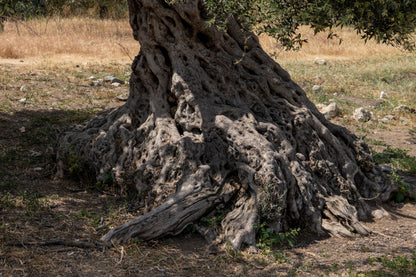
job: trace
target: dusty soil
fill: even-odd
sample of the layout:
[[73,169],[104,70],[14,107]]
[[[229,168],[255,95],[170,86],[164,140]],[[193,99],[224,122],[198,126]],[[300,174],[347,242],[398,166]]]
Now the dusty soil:
[[[116,73],[117,77],[128,80],[129,68],[125,63],[108,65],[88,64],[72,64],[58,67],[47,65],[26,65],[21,62],[0,64],[0,264],[0,276],[277,276],[361,275],[374,276],[411,276],[416,270],[416,204],[411,202],[399,203],[392,202],[385,205],[386,217],[366,223],[374,232],[369,236],[350,239],[330,237],[319,237],[302,230],[293,248],[283,246],[279,248],[251,253],[247,251],[236,252],[226,247],[218,249],[208,246],[202,238],[190,230],[181,235],[148,242],[134,241],[129,244],[110,247],[93,246],[109,228],[139,215],[127,199],[119,196],[110,187],[73,179],[59,180],[55,178],[54,150],[56,133],[65,125],[81,122],[99,111],[122,104],[117,98],[128,91],[128,85],[117,87],[105,83],[99,87],[90,86],[90,76],[97,78]],[[392,146],[410,149],[409,155],[416,155],[415,133],[408,128],[391,126],[387,129],[372,129],[366,136],[383,141]],[[392,261],[404,268],[397,258],[414,263],[409,269],[401,273],[382,261]],[[86,247],[73,246],[77,242],[91,243]],[[415,176],[406,176],[408,182],[415,182]]]

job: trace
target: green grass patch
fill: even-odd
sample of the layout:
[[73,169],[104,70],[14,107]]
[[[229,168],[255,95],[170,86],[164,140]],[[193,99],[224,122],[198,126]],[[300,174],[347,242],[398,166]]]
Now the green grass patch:
[[378,153],[373,153],[373,157],[375,162],[381,164],[389,164],[397,169],[409,172],[416,175],[416,158],[408,155],[408,151],[399,148],[395,148],[388,146],[382,152]]
[[100,225],[101,221],[101,216],[98,214],[93,212],[89,212],[89,211],[82,209],[77,215],[76,213],[76,217],[82,219],[86,219],[92,227],[97,227]]
[[378,276],[382,277],[386,276],[416,276],[416,253],[413,253],[413,256],[409,258],[404,256],[400,256],[394,257],[383,256],[375,258],[370,258],[369,264],[374,265],[372,264],[378,263],[382,265],[383,269],[368,272],[360,273],[356,274],[364,274],[364,276],[369,276],[373,277]]

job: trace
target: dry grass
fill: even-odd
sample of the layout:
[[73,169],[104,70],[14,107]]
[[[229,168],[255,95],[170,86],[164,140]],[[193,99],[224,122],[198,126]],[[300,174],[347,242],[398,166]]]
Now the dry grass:
[[102,20],[87,18],[55,18],[36,19],[28,21],[6,22],[4,32],[0,34],[0,57],[7,59],[46,59],[60,61],[70,61],[99,60],[105,62],[113,60],[129,60],[137,54],[139,47],[138,42],[133,39],[132,32],[127,20],[118,21],[112,20]]
[[271,38],[264,35],[261,36],[261,44],[268,53],[274,53],[278,55],[278,59],[289,59],[298,60],[308,58],[320,57],[333,60],[338,60],[371,56],[374,55],[396,55],[401,53],[400,49],[385,45],[379,44],[373,41],[369,41],[366,43],[351,28],[342,28],[344,29],[335,28],[334,31],[342,40],[341,44],[339,38],[327,39],[327,34],[323,33],[320,33],[315,36],[310,28],[302,26],[301,31],[304,37],[309,42],[304,45],[300,51],[286,51],[280,50],[275,41]]
[[[139,44],[133,39],[131,30],[127,19],[118,21],[112,20],[103,20],[87,18],[62,18],[54,17],[52,18],[36,19],[28,21],[6,22],[4,32],[0,34],[0,57],[7,59],[46,59],[60,61],[84,61],[85,59],[106,62],[113,60],[128,60],[138,52]],[[266,51],[270,53],[277,53],[279,59],[292,60],[311,58],[318,56],[330,59],[346,59],[380,54],[391,55],[399,54],[400,50],[390,46],[379,45],[372,41],[365,44],[353,30],[347,28],[335,30],[344,41],[340,44],[338,39],[326,40],[326,33],[315,36],[310,28],[303,27],[301,31],[309,42],[299,51],[281,51],[274,40],[266,36],[261,35],[261,42]]]

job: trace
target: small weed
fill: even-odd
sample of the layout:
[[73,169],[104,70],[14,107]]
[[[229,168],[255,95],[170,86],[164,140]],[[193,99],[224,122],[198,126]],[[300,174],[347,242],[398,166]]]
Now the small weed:
[[365,245],[360,245],[360,251],[363,252],[372,252],[374,251],[367,246]]
[[70,174],[76,175],[80,174],[83,170],[83,167],[79,159],[75,154],[71,153],[68,156],[67,160],[68,170]]
[[368,138],[364,138],[364,141],[368,144],[379,146],[387,146],[385,147],[389,146],[384,142],[379,140]]
[[214,216],[209,217],[205,217],[201,219],[201,222],[206,224],[211,227],[216,227],[220,226],[222,221],[230,210],[228,209],[217,209]]
[[[13,190],[17,188],[17,185],[13,179],[6,179],[8,180],[1,181],[0,184],[0,191],[9,191]],[[0,176],[2,175],[1,173]]]
[[384,152],[378,153],[373,153],[373,157],[375,162],[381,164],[385,163],[390,164],[396,168],[401,170],[408,171],[414,174],[416,173],[416,157],[411,157],[406,153],[409,151],[398,148],[393,148],[390,146],[386,146],[388,147],[382,151]]
[[188,225],[184,230],[183,233],[188,234],[192,234],[197,233],[197,231],[194,225],[190,224],[192,225]]
[[38,193],[30,193],[26,191],[24,191],[19,193],[19,197],[21,201],[21,202],[26,209],[26,214],[30,216],[34,216],[37,212],[47,207],[47,204],[45,200],[41,199],[42,196]]
[[101,220],[101,216],[96,213],[91,212],[87,212],[89,211],[83,209],[83,210],[80,211],[78,215],[76,215],[76,217],[81,219],[85,219],[89,220],[89,224],[90,223],[92,227],[98,227],[100,224]]
[[375,258],[370,258],[368,262],[371,266],[375,262],[381,263],[384,268],[380,270],[377,270],[369,272],[365,272],[365,276],[416,276],[416,253],[413,253],[413,255],[410,259],[404,256],[399,256],[392,258],[387,257],[389,256],[383,256]]
[[320,252],[320,256],[323,257],[327,258],[331,256],[326,252],[328,251],[325,250],[321,250]]
[[276,234],[271,231],[270,228],[266,228],[266,223],[262,223],[262,224],[254,226],[257,230],[258,241],[257,246],[261,249],[266,249],[272,247],[277,247],[281,246],[286,243],[292,248],[295,244],[297,235],[299,234],[300,228],[293,229],[289,232],[284,232]]
[[278,264],[286,263],[290,263],[291,262],[290,258],[287,257],[286,253],[280,251],[275,253],[274,254],[275,262]]
[[261,266],[265,266],[269,263],[262,257],[255,257],[254,260],[255,263]]
[[243,255],[240,251],[235,249],[232,247],[230,242],[228,240],[226,243],[225,249],[228,256],[228,257],[235,258],[233,259],[237,258],[241,258]]
[[15,207],[15,201],[12,196],[9,192],[5,193],[0,194],[0,210],[6,209],[9,208]]

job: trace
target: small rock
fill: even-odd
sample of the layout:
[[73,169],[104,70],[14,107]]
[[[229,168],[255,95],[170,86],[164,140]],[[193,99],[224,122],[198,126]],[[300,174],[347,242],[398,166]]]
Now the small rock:
[[19,129],[21,133],[22,133],[26,132],[25,127],[22,127]]
[[338,93],[334,93],[333,96],[338,97],[340,95]]
[[122,84],[126,83],[122,80],[117,78],[113,78],[111,81],[112,84],[117,83]]
[[90,80],[92,80],[96,78],[94,76],[90,76],[89,79]]
[[34,151],[31,151],[31,157],[39,157],[43,154],[42,153]]
[[111,82],[115,77],[108,75],[109,76],[105,76],[104,79],[106,81],[107,81]]
[[43,168],[41,167],[37,167],[33,169],[34,171],[38,172],[43,170]]
[[319,91],[323,88],[322,87],[321,85],[315,85],[312,87],[312,91],[316,91],[314,92]]
[[392,169],[392,167],[387,165],[381,165],[379,166],[382,171],[386,173],[391,173]]
[[20,103],[24,103],[28,100],[26,98],[23,98],[18,100]]
[[111,84],[113,85],[111,86],[118,87],[121,85],[121,84],[117,82],[115,82]]
[[315,64],[324,65],[327,63],[325,59],[317,57],[314,59],[314,62]]
[[381,119],[380,118],[379,122],[385,124],[389,124],[390,122],[391,121],[387,118],[385,117]]
[[28,90],[26,86],[24,84],[20,89],[21,92],[27,92]]
[[123,101],[127,101],[128,100],[128,96],[130,95],[127,94],[120,94],[122,95],[118,95],[117,98],[118,100]]
[[410,120],[404,117],[400,117],[399,120],[402,124],[407,125],[410,123]]
[[387,211],[380,207],[381,208],[372,211],[371,213],[374,218],[375,219],[379,219],[390,216],[390,215]]
[[110,82],[111,84],[116,83],[124,84],[125,82],[123,80],[116,78],[112,76],[105,76],[104,79],[106,82]]
[[400,105],[396,107],[395,107],[393,111],[395,112],[402,113],[407,113],[413,111],[411,110],[413,109],[408,106],[404,105]]
[[339,115],[340,113],[339,107],[338,106],[336,102],[332,102],[332,103],[322,109],[322,113],[325,117],[328,121],[329,120]]
[[380,95],[380,99],[387,99],[388,97],[387,93],[384,91],[382,91]]
[[366,122],[370,120],[371,120],[372,116],[371,112],[370,112],[362,107],[355,110],[353,116],[354,119],[360,122]]
[[90,82],[90,86],[92,86],[96,87],[101,86],[101,82],[98,80],[96,81],[92,81]]
[[392,115],[386,115],[385,117],[378,121],[384,124],[389,124],[391,120],[395,120],[395,117]]

